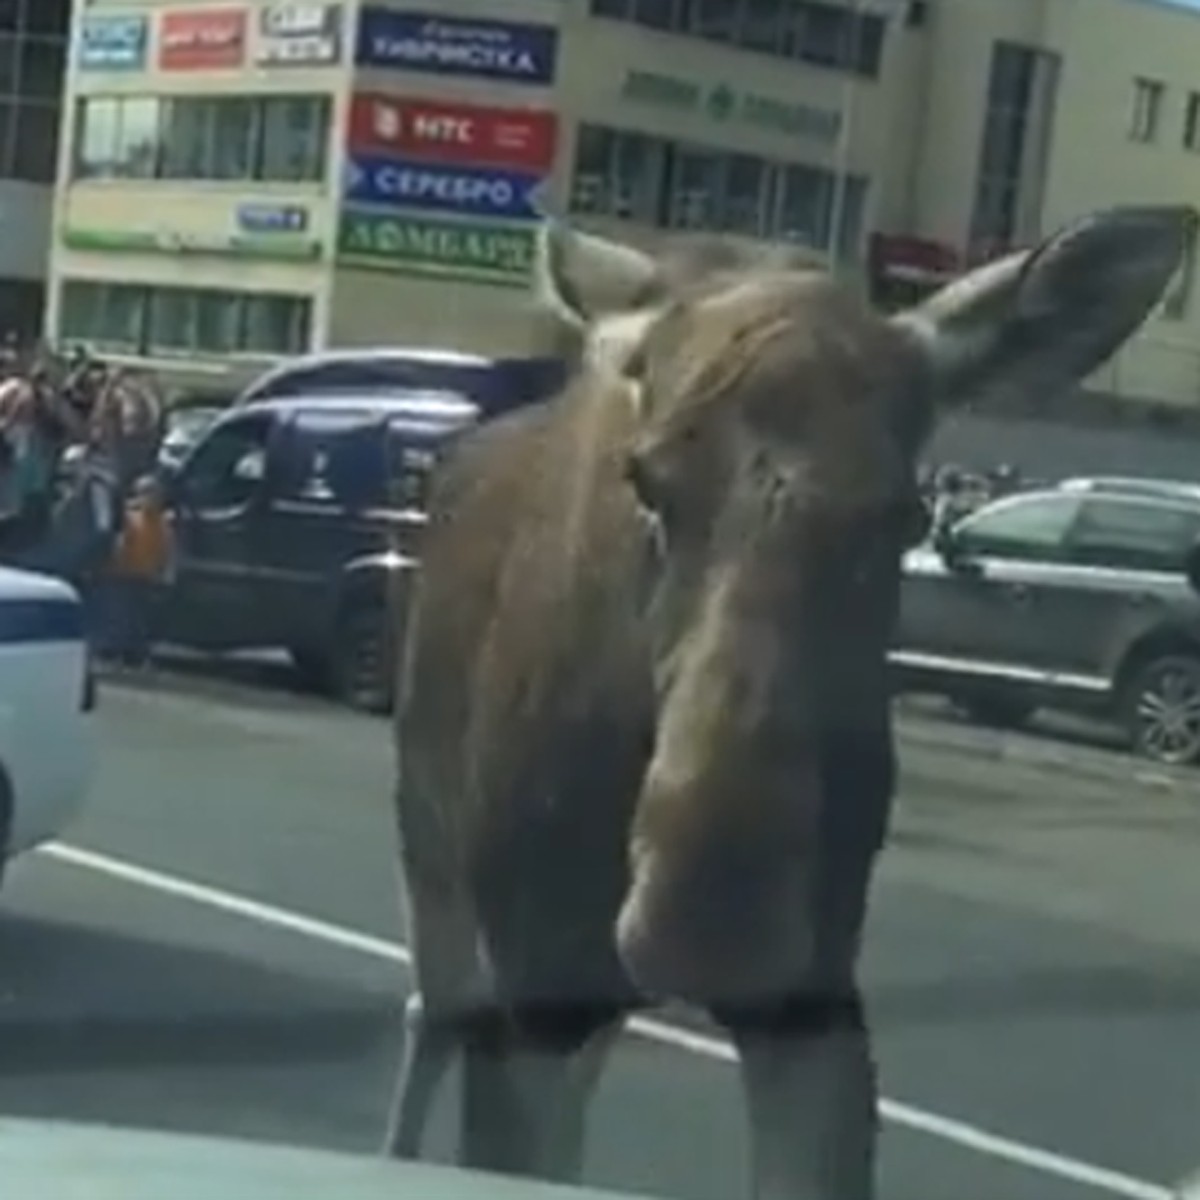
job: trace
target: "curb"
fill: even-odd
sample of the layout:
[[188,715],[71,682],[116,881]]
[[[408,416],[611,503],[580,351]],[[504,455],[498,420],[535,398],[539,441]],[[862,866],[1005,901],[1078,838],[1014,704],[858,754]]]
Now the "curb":
[[1137,786],[1175,792],[1195,790],[1200,794],[1200,773],[1184,768],[1169,768],[1108,749],[1089,746],[1044,744],[1033,739],[985,730],[974,730],[966,734],[951,723],[917,717],[897,711],[896,730],[901,752],[906,745],[977,759],[1026,767],[1031,769],[1113,784],[1125,781]]

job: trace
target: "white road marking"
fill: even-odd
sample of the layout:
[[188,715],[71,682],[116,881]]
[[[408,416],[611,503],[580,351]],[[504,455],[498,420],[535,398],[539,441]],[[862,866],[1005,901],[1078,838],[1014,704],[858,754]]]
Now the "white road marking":
[[[60,842],[52,842],[40,847],[39,854],[58,862],[89,870],[130,884],[365,955],[407,966],[411,964],[411,952],[402,944],[368,934],[98,852]],[[1129,1200],[1173,1200],[1179,1193],[1155,1184],[987,1132],[975,1126],[885,1098],[879,1103],[882,1118],[899,1126],[938,1138],[975,1152]],[[633,1017],[626,1027],[637,1036],[699,1056],[727,1063],[737,1062],[735,1052],[729,1042],[650,1018]]]

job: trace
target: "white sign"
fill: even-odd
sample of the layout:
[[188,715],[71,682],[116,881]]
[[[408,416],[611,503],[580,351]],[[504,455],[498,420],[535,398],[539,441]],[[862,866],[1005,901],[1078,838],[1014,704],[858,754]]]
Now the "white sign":
[[341,54],[342,30],[341,4],[301,3],[272,3],[260,11],[259,26],[255,60],[258,65],[310,65],[333,64],[339,61]]

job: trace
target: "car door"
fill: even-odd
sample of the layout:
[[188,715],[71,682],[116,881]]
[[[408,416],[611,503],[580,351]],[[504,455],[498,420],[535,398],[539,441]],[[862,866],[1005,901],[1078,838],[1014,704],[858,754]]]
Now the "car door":
[[252,531],[263,497],[273,422],[270,415],[258,413],[224,420],[208,433],[184,463],[172,485],[172,515],[175,546],[174,580],[165,617],[167,638],[198,646],[222,648],[256,644],[259,635],[255,591],[260,579],[255,558]]
[[299,407],[288,415],[282,431],[265,511],[255,533],[255,553],[267,582],[262,593],[266,620],[273,625],[272,643],[302,647],[323,640],[330,619],[341,568],[349,561],[382,548],[384,540],[377,510],[385,499],[385,427],[382,419],[374,410],[349,404],[315,409]]
[[1044,636],[1040,644],[1043,666],[1074,675],[1083,687],[1089,679],[1097,689],[1107,684],[1122,652],[1145,631],[1168,619],[1173,603],[1188,597],[1190,587],[1184,574],[1186,557],[1200,535],[1200,506],[1183,501],[1143,496],[1087,495],[1067,537],[1064,559],[1047,585],[1042,603]]
[[951,554],[942,554],[928,542],[905,556],[900,613],[893,657],[897,664],[921,670],[946,671],[974,676],[1021,679],[1035,672],[1042,636],[1039,625],[1049,567],[1063,560],[1067,536],[1082,502],[1077,495],[1043,492],[1003,499],[962,519],[950,533]]

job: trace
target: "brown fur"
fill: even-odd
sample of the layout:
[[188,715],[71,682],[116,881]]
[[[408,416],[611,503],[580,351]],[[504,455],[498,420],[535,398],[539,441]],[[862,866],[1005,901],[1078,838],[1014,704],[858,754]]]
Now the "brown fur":
[[[397,798],[420,991],[426,1006],[398,1091],[389,1147],[404,1154],[416,1147],[434,1081],[451,1049],[465,1051],[464,1160],[470,1164],[577,1176],[584,1105],[599,1060],[567,1070],[598,1032],[644,998],[669,997],[704,1005],[733,1033],[743,1065],[760,1193],[774,1198],[869,1194],[873,1082],[853,977],[873,860],[884,839],[894,778],[886,652],[898,604],[901,551],[915,528],[915,458],[933,409],[982,384],[1071,381],[1099,363],[1138,326],[1164,289],[1196,220],[1187,209],[1122,210],[1076,223],[1029,256],[1017,256],[953,287],[924,310],[889,321],[793,256],[703,240],[663,264],[578,239],[545,244],[561,285],[551,295],[587,333],[577,377],[563,397],[473,433],[452,454],[435,489],[409,635],[397,722],[400,768]],[[555,1064],[535,1087],[517,1062]],[[592,276],[566,260],[591,255]]]

